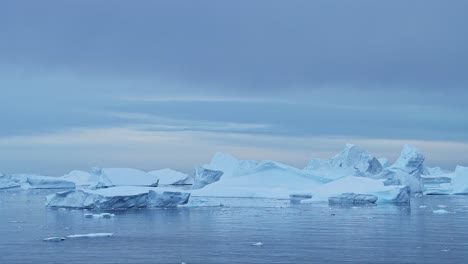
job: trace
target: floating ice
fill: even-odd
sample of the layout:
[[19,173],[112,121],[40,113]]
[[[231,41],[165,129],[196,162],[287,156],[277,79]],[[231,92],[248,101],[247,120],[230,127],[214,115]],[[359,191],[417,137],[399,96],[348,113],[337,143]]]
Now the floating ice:
[[85,214],[84,217],[87,218],[111,218],[115,216],[114,214],[108,213],[103,213],[99,214]]
[[332,196],[328,198],[329,204],[334,205],[351,205],[362,204],[360,205],[367,204],[375,204],[378,199],[378,197],[374,195],[366,194],[344,193],[343,194]]
[[440,210],[434,210],[433,213],[436,214],[451,214],[454,212],[450,212],[443,209],[438,209]]
[[46,207],[53,207],[75,208],[90,209],[117,209],[140,208],[173,207],[187,203],[190,197],[190,193],[179,192],[172,189],[155,188],[147,187],[112,187],[110,188],[94,190],[77,190],[61,192],[47,196]]
[[265,245],[261,242],[255,242],[257,243],[253,243],[252,246],[261,246]]
[[60,242],[65,240],[65,238],[63,237],[47,237],[49,238],[44,238],[43,241],[48,242]]
[[109,237],[113,236],[113,233],[91,233],[87,234],[78,234],[66,236],[69,238],[96,238],[105,237]]

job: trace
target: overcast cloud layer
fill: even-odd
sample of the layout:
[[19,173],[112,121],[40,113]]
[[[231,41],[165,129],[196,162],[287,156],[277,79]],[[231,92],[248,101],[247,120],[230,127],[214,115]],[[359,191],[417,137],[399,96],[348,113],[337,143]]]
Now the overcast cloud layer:
[[[347,142],[361,143],[379,155],[397,156],[398,150],[390,143],[412,143],[427,151],[429,162],[447,167],[468,163],[460,154],[468,148],[468,30],[468,1],[148,1],[38,1],[6,0],[0,2],[0,90],[3,101],[0,105],[0,170],[11,172],[21,171],[60,174],[75,168],[87,169],[92,166],[130,166],[148,169],[169,166],[184,170],[208,161],[214,151],[230,151],[243,158],[272,158],[302,166],[313,156],[326,157],[337,151]],[[142,138],[137,143],[126,136],[129,132]],[[106,138],[117,138],[115,142],[100,142]],[[98,137],[89,144],[94,131]],[[168,137],[172,140],[155,140]]]

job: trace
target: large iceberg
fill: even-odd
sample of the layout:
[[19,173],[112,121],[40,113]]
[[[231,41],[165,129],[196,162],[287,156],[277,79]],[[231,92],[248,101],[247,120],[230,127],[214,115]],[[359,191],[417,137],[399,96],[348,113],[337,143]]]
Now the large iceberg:
[[312,188],[330,181],[329,179],[313,176],[299,169],[283,164],[271,161],[248,161],[238,160],[231,156],[226,154],[217,153],[210,164],[204,166],[206,168],[215,169],[225,173],[219,180],[200,189],[196,190],[192,190],[192,195],[197,196],[239,197],[283,198],[288,200],[291,193],[295,193],[307,194]]
[[90,209],[118,209],[141,208],[172,207],[185,204],[188,202],[191,193],[181,192],[177,190],[146,187],[124,187],[120,186],[103,189],[93,190],[74,190],[61,192],[47,196],[46,201],[46,206],[49,207],[75,208]]
[[383,171],[383,167],[377,158],[366,151],[352,144],[347,144],[344,150],[333,158],[325,160],[321,159],[312,159],[304,169],[305,172],[322,177],[335,180],[336,179],[347,176],[363,176],[375,178]]
[[84,171],[78,170],[74,170],[69,173],[61,177],[62,179],[74,182],[75,184],[80,186],[87,185],[95,184],[95,180],[93,180],[91,173]]

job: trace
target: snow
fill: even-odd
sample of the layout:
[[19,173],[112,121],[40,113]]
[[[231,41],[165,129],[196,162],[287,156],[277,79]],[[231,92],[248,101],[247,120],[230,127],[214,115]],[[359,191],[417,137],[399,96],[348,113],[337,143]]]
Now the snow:
[[113,236],[113,233],[91,233],[87,234],[78,234],[66,236],[69,238],[94,238],[109,237]]
[[374,179],[363,177],[348,176],[317,187],[310,191],[313,195],[312,201],[327,201],[329,197],[339,195],[343,193],[353,193],[374,195],[378,197],[377,203],[406,203],[410,201],[410,196],[408,187],[400,185],[398,186],[387,186],[383,185],[384,179]]
[[342,205],[371,204],[375,204],[375,203],[378,199],[378,197],[374,195],[366,194],[344,193],[343,194],[332,196],[328,198],[329,204],[334,205]]
[[184,184],[184,181],[189,177],[187,174],[167,168],[164,169],[151,171],[147,173],[156,177],[154,178],[158,180],[159,180],[159,184],[168,185],[173,185]]
[[140,208],[173,207],[187,203],[191,193],[178,192],[178,190],[163,188],[142,187],[128,186],[121,186],[119,187],[112,187],[104,189],[90,190],[74,190],[53,194],[46,197],[46,206],[49,207],[75,208],[92,209],[117,209]]
[[333,158],[327,160],[319,159],[312,159],[304,169],[305,172],[315,175],[333,180],[347,176],[360,176],[375,177],[384,169],[378,160],[378,159],[366,151],[352,144],[347,144],[344,150]]

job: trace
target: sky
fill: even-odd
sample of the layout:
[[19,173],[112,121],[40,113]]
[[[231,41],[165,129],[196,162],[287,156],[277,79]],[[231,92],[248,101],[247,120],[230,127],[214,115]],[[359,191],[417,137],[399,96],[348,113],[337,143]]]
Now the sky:
[[129,167],[150,170],[169,167],[187,172],[208,162],[215,152],[226,152],[243,159],[269,159],[303,168],[311,158],[329,158],[343,149],[347,142],[363,147],[378,157],[397,158],[403,144],[413,144],[425,153],[427,165],[452,169],[457,165],[468,165],[468,32],[468,1],[401,0],[385,1],[303,0],[176,1],[14,0],[2,0],[0,5],[0,171],[8,173],[38,173],[48,175],[62,175],[73,169],[88,170],[92,167]]

